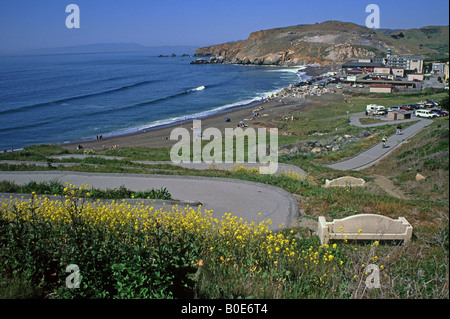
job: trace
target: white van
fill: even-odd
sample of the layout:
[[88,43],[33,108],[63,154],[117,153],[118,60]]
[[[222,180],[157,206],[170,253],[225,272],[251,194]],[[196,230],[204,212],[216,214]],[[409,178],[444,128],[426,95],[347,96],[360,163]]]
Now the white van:
[[373,115],[383,115],[387,113],[386,107],[374,104],[370,104],[366,106],[366,115],[368,115],[372,112]]
[[416,117],[431,118],[437,117],[437,114],[434,113],[429,110],[425,109],[419,109],[415,111],[415,115]]

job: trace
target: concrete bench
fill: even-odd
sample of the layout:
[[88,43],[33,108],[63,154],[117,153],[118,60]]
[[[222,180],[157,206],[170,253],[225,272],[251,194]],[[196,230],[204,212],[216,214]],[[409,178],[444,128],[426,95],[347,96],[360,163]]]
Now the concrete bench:
[[326,179],[325,183],[326,184],[322,186],[325,188],[334,187],[361,187],[365,186],[365,181],[361,178],[357,178],[350,176],[346,176],[331,180]]
[[342,240],[346,239],[351,240],[403,240],[405,244],[409,242],[412,236],[413,227],[409,223],[404,217],[400,217],[397,219],[392,219],[383,215],[371,214],[359,214],[340,219],[336,219],[331,222],[326,222],[325,217],[320,216],[318,222],[318,233],[322,245],[327,244],[330,239],[338,239]]

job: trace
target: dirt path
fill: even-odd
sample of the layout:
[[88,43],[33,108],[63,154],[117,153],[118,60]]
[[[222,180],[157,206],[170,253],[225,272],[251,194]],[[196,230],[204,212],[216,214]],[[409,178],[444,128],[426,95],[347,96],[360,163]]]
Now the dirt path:
[[410,197],[406,195],[397,187],[394,184],[390,179],[384,176],[378,175],[373,175],[375,176],[375,180],[374,182],[390,195],[397,198],[402,199],[410,199]]

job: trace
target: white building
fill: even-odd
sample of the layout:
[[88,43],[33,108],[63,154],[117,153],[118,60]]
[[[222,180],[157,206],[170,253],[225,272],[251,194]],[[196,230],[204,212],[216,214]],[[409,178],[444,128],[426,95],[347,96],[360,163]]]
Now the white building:
[[402,68],[407,71],[413,71],[419,73],[423,73],[423,64],[424,58],[423,56],[405,55],[392,55],[389,48],[385,61],[386,66],[394,67],[398,67]]
[[432,72],[437,73],[444,73],[445,71],[445,63],[432,63]]

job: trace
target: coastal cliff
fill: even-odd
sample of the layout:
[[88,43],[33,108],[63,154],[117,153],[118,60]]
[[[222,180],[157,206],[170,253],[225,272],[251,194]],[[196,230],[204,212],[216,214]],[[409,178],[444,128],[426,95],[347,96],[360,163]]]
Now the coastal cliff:
[[[293,65],[316,64],[322,65],[342,62],[354,59],[378,57],[383,56],[388,48],[397,54],[439,54],[430,48],[405,41],[399,41],[398,37],[352,23],[333,21],[328,21],[309,25],[301,25],[252,32],[246,40],[221,44],[197,49],[194,56],[211,58],[210,63],[224,63],[270,65]],[[448,26],[445,32],[448,36]]]

